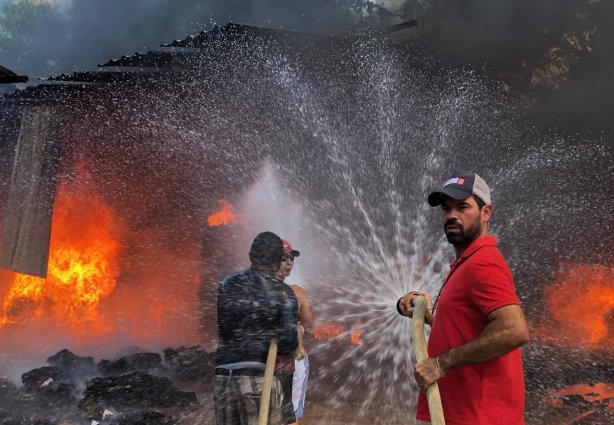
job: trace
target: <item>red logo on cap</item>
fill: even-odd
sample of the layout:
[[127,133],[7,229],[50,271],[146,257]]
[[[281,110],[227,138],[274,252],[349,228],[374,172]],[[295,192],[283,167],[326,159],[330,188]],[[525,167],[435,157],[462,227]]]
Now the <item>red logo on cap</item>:
[[284,252],[289,253],[292,251],[292,247],[291,246],[286,240],[282,240],[283,244],[283,246]]
[[465,180],[464,178],[456,177],[454,177],[450,179],[444,183],[443,187],[445,187],[451,184],[454,184],[463,185]]

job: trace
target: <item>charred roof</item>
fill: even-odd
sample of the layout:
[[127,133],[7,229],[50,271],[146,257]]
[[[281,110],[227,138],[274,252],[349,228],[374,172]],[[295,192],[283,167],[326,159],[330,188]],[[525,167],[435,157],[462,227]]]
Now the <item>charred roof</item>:
[[19,75],[12,71],[0,65],[0,84],[19,83],[24,83],[28,81],[28,77],[24,75]]
[[[182,39],[159,45],[159,49],[127,55],[100,64],[94,69],[62,74],[41,79],[38,84],[6,94],[2,100],[7,101],[37,100],[63,96],[78,89],[85,89],[89,86],[94,85],[120,82],[160,73],[168,72],[186,65],[194,55],[212,54],[211,60],[215,60],[215,53],[226,50],[240,43],[258,42],[273,43],[282,48],[298,49],[322,38],[321,36],[278,29],[265,28],[251,25],[229,23]],[[21,83],[27,81],[27,77],[18,76],[5,68],[0,67],[0,82]]]

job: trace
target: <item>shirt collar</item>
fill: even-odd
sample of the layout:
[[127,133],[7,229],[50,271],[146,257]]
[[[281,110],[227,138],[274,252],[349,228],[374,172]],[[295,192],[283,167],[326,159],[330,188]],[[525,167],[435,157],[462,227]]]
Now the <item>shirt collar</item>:
[[453,270],[459,263],[470,256],[474,253],[479,249],[485,246],[496,246],[499,239],[495,236],[490,235],[486,235],[478,238],[471,243],[460,257],[450,264],[450,268]]

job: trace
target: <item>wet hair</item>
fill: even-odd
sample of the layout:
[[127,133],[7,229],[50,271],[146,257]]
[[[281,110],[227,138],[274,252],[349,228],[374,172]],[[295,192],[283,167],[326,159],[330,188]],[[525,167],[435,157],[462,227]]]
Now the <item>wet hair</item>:
[[485,203],[482,199],[475,195],[472,195],[472,196],[476,202],[479,210],[481,211],[484,206],[486,205]]
[[263,264],[271,264],[280,261],[284,253],[282,240],[279,236],[272,232],[262,232],[256,236],[252,243],[249,253],[249,258],[252,263]]

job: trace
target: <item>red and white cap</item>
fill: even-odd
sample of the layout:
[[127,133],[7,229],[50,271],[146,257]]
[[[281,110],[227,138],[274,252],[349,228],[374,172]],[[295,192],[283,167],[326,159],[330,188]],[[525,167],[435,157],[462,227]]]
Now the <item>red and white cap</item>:
[[292,248],[289,242],[285,240],[282,240],[283,245],[284,253],[289,254],[293,257],[296,257],[300,256],[300,252],[297,250],[292,249]]
[[472,195],[474,195],[481,199],[485,204],[491,204],[490,190],[487,184],[478,174],[462,171],[457,171],[443,184],[440,190],[432,192],[428,197],[428,203],[432,206],[439,206],[442,202],[442,195],[446,195],[457,200],[462,200]]

